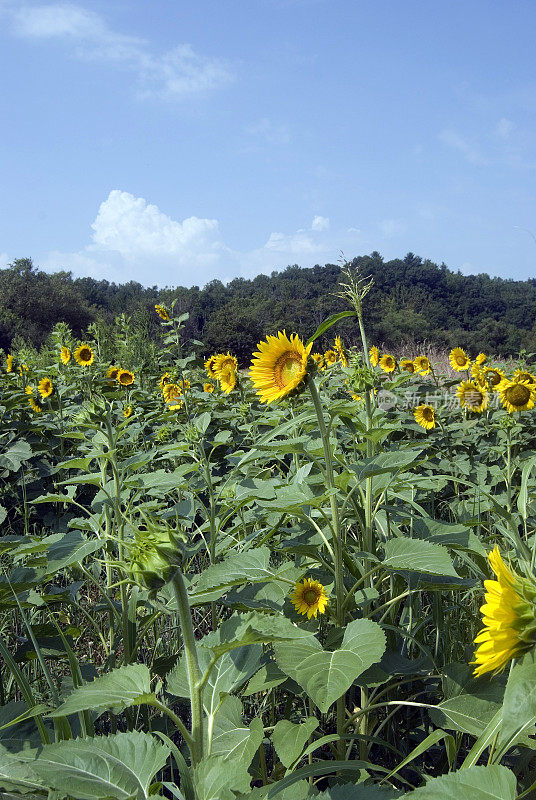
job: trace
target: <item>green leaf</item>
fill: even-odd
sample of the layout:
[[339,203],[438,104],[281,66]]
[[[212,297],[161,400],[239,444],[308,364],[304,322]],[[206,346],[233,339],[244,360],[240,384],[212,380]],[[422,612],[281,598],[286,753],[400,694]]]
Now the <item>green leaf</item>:
[[406,468],[417,461],[423,452],[423,448],[418,449],[398,450],[390,451],[383,453],[350,466],[351,470],[355,473],[360,481],[368,477],[399,471]]
[[296,761],[302,752],[312,733],[319,725],[319,720],[315,718],[308,718],[302,723],[298,724],[294,724],[288,720],[281,720],[276,723],[272,736],[272,740],[278,756],[280,760],[287,769]]
[[321,712],[326,713],[332,704],[347,691],[357,677],[369,667],[380,660],[385,649],[385,635],[379,625],[371,620],[360,619],[350,622],[346,628],[340,649],[333,652],[323,650],[317,639],[313,637],[290,642],[279,642],[274,645],[276,660],[279,667],[302,687],[317,706]]
[[515,775],[506,767],[495,765],[490,766],[474,766],[434,778],[428,781],[425,787],[421,787],[405,795],[410,800],[515,800],[517,792]]
[[82,561],[87,555],[91,554],[102,547],[102,541],[96,538],[88,539],[78,530],[73,530],[64,535],[61,540],[54,542],[49,546],[47,554],[47,568],[49,573],[56,573],[68,566]]
[[89,709],[124,708],[144,702],[147,698],[152,697],[150,687],[150,671],[144,664],[133,664],[118,668],[98,678],[75,689],[63,704],[47,716],[54,717],[59,717]]
[[536,720],[536,652],[532,650],[524,655],[521,661],[515,664],[509,676],[504,695],[502,715],[502,723],[498,741],[499,752],[504,752],[517,739],[532,728]]
[[319,794],[315,800],[395,800],[403,796],[404,793],[391,787],[384,787],[376,785],[352,784],[343,784],[341,785],[336,785]]
[[6,450],[0,457],[0,468],[3,468],[16,473],[20,468],[22,463],[31,458],[33,454],[30,445],[24,439],[19,439]]
[[195,767],[194,776],[197,800],[235,800],[237,793],[249,794],[251,778],[246,768],[240,762],[235,763],[231,760],[227,760],[222,756],[207,756]]
[[255,716],[248,727],[242,720],[243,711],[242,704],[238,697],[229,694],[224,699],[215,717],[212,729],[211,748],[210,752],[212,756],[221,756],[226,760],[230,759],[234,762],[240,762],[244,767],[248,768],[264,737],[264,731],[261,719]]
[[313,342],[333,325],[337,323],[341,319],[348,317],[356,316],[356,311],[344,311],[329,316],[325,321],[321,323],[313,335],[307,340],[306,345],[308,345]]
[[459,577],[455,570],[447,550],[441,545],[418,539],[413,539],[402,537],[397,537],[386,542],[384,546],[384,557],[383,566],[390,570],[406,570],[445,576],[452,576]]
[[438,726],[471,734],[476,737],[481,734],[500,707],[500,703],[493,702],[487,699],[464,693],[455,697],[445,700],[430,712],[431,720]]
[[149,789],[156,774],[166,763],[170,750],[167,746],[160,743],[150,734],[134,731],[107,736],[62,741],[44,746],[38,757],[32,764],[32,768],[40,779],[58,792],[63,792],[80,800],[94,800],[98,798],[118,800],[146,800],[149,796]]
[[204,602],[211,599],[216,599],[223,594],[226,588],[243,584],[247,582],[263,582],[277,579],[277,570],[270,567],[270,550],[266,547],[259,547],[248,551],[231,555],[219,563],[209,567],[196,577],[189,588],[190,600],[192,604]]
[[31,763],[26,762],[26,758],[29,754],[26,751],[24,759],[20,758],[17,754],[13,754],[0,747],[0,790],[9,791],[15,791],[24,795],[34,791],[42,791],[45,787],[44,785],[32,769]]

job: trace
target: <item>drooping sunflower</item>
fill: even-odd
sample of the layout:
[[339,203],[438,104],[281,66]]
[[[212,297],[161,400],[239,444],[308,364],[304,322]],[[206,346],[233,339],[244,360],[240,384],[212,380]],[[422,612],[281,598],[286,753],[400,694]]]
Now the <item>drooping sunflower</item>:
[[410,373],[414,373],[416,370],[416,366],[413,360],[405,358],[400,360],[400,366],[401,370]]
[[159,381],[159,386],[161,391],[163,392],[164,386],[169,383],[171,382],[171,378],[170,374],[166,371],[161,377]]
[[378,349],[376,346],[372,346],[369,351],[369,356],[370,364],[374,367],[378,365],[380,357],[380,354]]
[[28,402],[30,406],[35,413],[39,413],[42,411],[42,407],[38,404],[34,398],[33,393],[34,395],[34,390],[33,386],[29,385],[25,387],[25,392],[28,396]]
[[207,360],[204,365],[207,373],[208,377],[213,379],[216,378],[216,374],[215,370],[217,355],[213,354]]
[[297,334],[293,334],[288,338],[285,331],[279,331],[276,336],[268,335],[266,339],[258,344],[258,350],[254,353],[249,372],[251,380],[262,402],[270,403],[291,395],[295,393],[300,389],[307,374],[307,363],[312,344],[305,346]]
[[52,382],[49,377],[45,377],[40,380],[38,387],[38,391],[42,398],[49,397],[53,392],[54,388]]
[[328,597],[324,587],[319,581],[311,579],[305,578],[302,583],[297,582],[291,596],[291,600],[296,610],[300,614],[306,615],[309,620],[313,615],[316,619],[318,613],[324,614],[328,601]]
[[206,393],[213,393],[214,391],[214,384],[208,382],[203,385],[203,391]]
[[215,360],[214,367],[215,377],[219,378],[219,374],[225,367],[230,366],[234,371],[238,371],[238,363],[236,357],[231,355],[229,351],[225,354],[222,353],[215,356]]
[[323,356],[324,362],[327,366],[331,366],[337,362],[338,358],[336,351],[332,349],[328,349]]
[[60,354],[60,358],[61,362],[65,365],[68,364],[71,359],[71,351],[66,346],[62,346],[61,349]]
[[477,356],[475,360],[475,363],[480,366],[486,362],[487,356],[482,352],[477,355]]
[[339,336],[336,336],[334,342],[334,348],[343,367],[348,367],[348,361],[345,349],[341,339]]
[[426,430],[431,430],[436,426],[435,411],[433,407],[427,404],[422,404],[414,409],[414,416],[417,423]]
[[115,379],[120,383],[121,386],[129,386],[133,384],[135,379],[134,375],[131,371],[123,369],[119,369]]
[[501,402],[510,414],[516,411],[529,410],[534,407],[536,400],[536,386],[521,379],[513,379],[509,381],[507,380],[501,382],[498,389]]
[[471,377],[479,386],[487,388],[487,384],[486,375],[483,368],[475,362],[471,367]]
[[166,383],[163,388],[162,392],[164,400],[167,404],[180,400],[182,403],[182,391],[181,387],[177,384],[173,383]]
[[496,673],[501,671],[511,659],[518,657],[535,646],[536,612],[536,586],[533,581],[520,576],[505,564],[497,546],[487,556],[497,580],[484,580],[485,592],[485,602],[480,609],[484,626],[475,639],[477,646],[473,662],[476,666],[473,673],[477,676],[490,672]]
[[113,381],[117,379],[117,376],[120,370],[120,367],[113,365],[112,365],[108,368],[107,372],[106,377]]
[[124,408],[123,414],[125,418],[129,418],[132,414],[133,413],[133,409],[132,406],[129,405]]
[[470,366],[471,362],[469,358],[463,349],[458,347],[452,349],[449,355],[449,360],[451,365],[454,370],[459,372],[468,370]]
[[484,367],[483,370],[484,376],[489,387],[494,391],[498,386],[506,377],[504,372],[498,368],[494,368]]
[[512,380],[520,380],[528,383],[536,386],[536,376],[530,372],[522,369],[517,369],[513,375]]
[[237,373],[229,364],[219,371],[218,376],[219,381],[221,389],[224,393],[228,394],[235,388],[237,380]]
[[90,346],[86,343],[82,343],[74,350],[74,358],[77,363],[81,366],[88,366],[92,364],[94,360],[95,356],[94,352]]
[[6,359],[6,373],[11,373],[13,369],[13,357],[11,354],[7,354]]
[[396,367],[396,360],[393,355],[385,354],[380,358],[379,363],[380,368],[385,372],[390,373],[394,371]]
[[485,387],[478,384],[474,381],[462,381],[457,388],[456,393],[459,399],[460,405],[470,411],[481,413],[488,408],[489,402],[489,393]]
[[166,321],[166,322],[170,320],[169,314],[166,309],[162,305],[156,304],[155,309],[157,313],[161,320]]
[[431,370],[431,365],[429,360],[426,356],[422,355],[423,356],[417,356],[414,360],[415,370],[422,375],[426,375],[430,374]]

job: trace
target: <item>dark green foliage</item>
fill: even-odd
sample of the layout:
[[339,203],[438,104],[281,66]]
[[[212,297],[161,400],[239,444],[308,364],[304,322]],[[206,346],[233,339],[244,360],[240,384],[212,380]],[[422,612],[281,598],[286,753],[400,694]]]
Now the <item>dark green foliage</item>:
[[[160,323],[154,312],[154,303],[176,301],[175,314],[188,312],[190,316],[185,328],[186,336],[204,341],[206,352],[231,350],[245,365],[259,340],[267,334],[285,329],[307,338],[326,317],[343,309],[343,302],[334,295],[342,268],[332,264],[304,269],[294,265],[281,272],[249,279],[237,278],[226,285],[214,279],[201,290],[198,286],[159,290],[156,286],[147,289],[134,281],[121,285],[91,278],[73,279],[69,271],[50,275],[33,268],[31,259],[18,259],[5,270],[0,270],[0,346],[7,350],[16,334],[35,346],[40,346],[53,325],[59,321],[67,322],[76,336],[82,336],[90,322],[111,323],[119,313],[131,317],[134,325],[143,319],[144,335],[156,336]],[[409,253],[405,258],[384,262],[379,253],[374,252],[369,256],[357,257],[351,264],[360,268],[361,275],[374,277],[374,285],[367,300],[365,318],[370,342],[389,348],[425,340],[440,347],[463,346],[473,355],[482,349],[500,356],[513,355],[521,350],[536,351],[536,280],[520,281],[490,277],[485,274],[465,276]],[[356,344],[358,335],[354,321],[342,321],[338,330],[348,344]],[[328,345],[327,337],[318,343],[318,350]]]

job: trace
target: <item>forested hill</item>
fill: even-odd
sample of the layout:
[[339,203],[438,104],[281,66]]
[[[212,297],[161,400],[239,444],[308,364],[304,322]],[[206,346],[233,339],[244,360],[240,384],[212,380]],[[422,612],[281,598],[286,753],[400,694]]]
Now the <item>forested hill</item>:
[[[267,334],[282,329],[308,337],[326,316],[346,308],[343,301],[335,296],[342,267],[331,264],[309,268],[292,267],[248,280],[239,277],[226,285],[215,279],[204,287],[166,289],[146,288],[135,282],[120,285],[90,278],[73,279],[70,272],[48,274],[35,268],[30,259],[17,259],[0,273],[0,347],[7,351],[16,335],[37,346],[44,342],[53,325],[59,321],[66,321],[77,336],[82,336],[90,323],[99,320],[110,324],[119,313],[131,316],[133,323],[146,329],[148,334],[156,333],[159,323],[154,311],[155,302],[168,304],[177,297],[176,311],[190,313],[186,332],[189,337],[202,340],[208,352],[230,349],[245,363],[258,341]],[[520,281],[492,278],[485,274],[467,276],[409,253],[405,258],[384,261],[378,252],[356,258],[351,264],[359,267],[361,275],[374,277],[374,285],[365,302],[365,315],[370,342],[388,347],[425,340],[440,346],[460,345],[476,353],[480,348],[499,355],[514,355],[521,349],[536,352],[536,280]],[[343,322],[338,330],[349,344],[356,341],[355,325]]]

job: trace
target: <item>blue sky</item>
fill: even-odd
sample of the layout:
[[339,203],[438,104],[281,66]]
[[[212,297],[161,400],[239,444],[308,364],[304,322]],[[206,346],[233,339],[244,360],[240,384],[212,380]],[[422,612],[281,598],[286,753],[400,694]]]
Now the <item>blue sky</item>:
[[214,278],[250,277],[295,263],[306,267],[377,250],[387,259],[413,252],[462,271],[528,279],[536,271],[536,87],[534,52],[536,5],[532,0],[244,0],[91,0],[65,3],[0,0],[0,187],[0,266],[25,255],[48,272],[62,268],[118,282],[134,279],[146,285],[203,285]]

